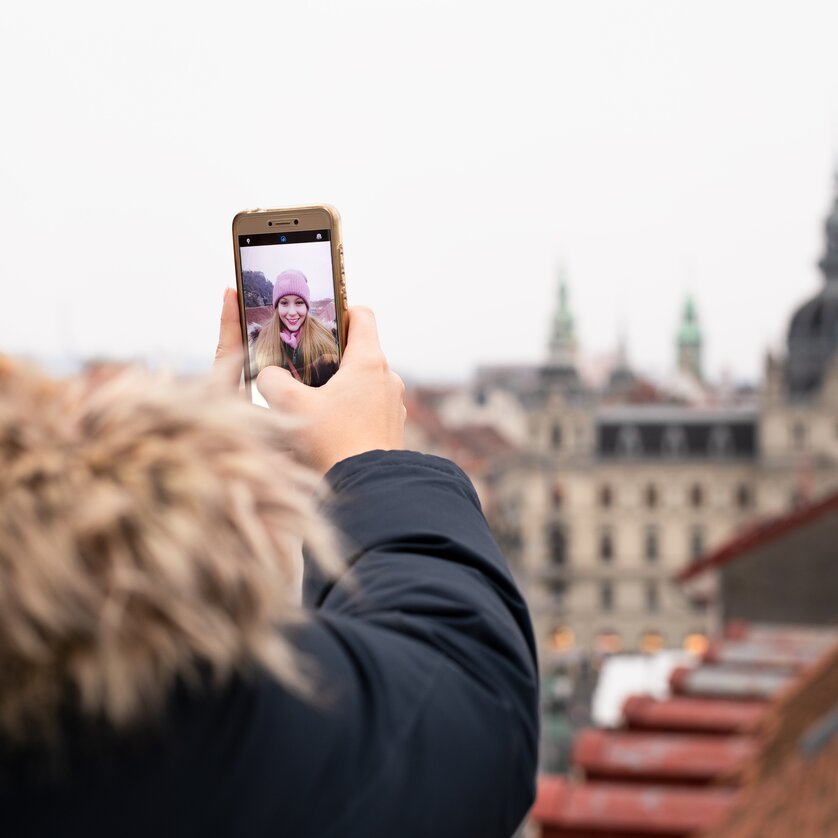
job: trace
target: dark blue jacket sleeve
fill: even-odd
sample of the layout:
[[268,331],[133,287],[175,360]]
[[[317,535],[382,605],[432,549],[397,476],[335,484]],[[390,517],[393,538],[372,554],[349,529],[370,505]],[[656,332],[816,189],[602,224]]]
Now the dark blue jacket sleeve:
[[372,452],[339,463],[327,476],[332,490],[327,512],[344,536],[349,558],[346,573],[336,582],[321,578],[310,564],[306,569],[303,597],[316,612],[311,625],[301,630],[297,645],[315,661],[331,711],[320,710],[319,736],[338,738],[329,750],[330,783],[348,781],[353,792],[329,814],[329,827],[336,835],[511,836],[532,803],[537,759],[538,719],[537,675],[534,643],[527,608],[491,535],[472,484],[458,467],[446,460],[410,452]]

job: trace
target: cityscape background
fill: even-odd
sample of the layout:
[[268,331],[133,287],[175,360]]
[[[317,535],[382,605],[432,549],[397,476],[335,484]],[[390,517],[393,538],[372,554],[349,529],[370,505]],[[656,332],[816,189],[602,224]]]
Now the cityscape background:
[[[590,834],[564,814],[585,812],[585,793],[602,794],[583,827],[599,835],[602,813],[632,808],[651,782],[657,807],[671,805],[680,826],[654,834],[685,835],[735,811],[734,793],[747,788],[753,816],[766,779],[799,768],[800,794],[788,794],[788,812],[816,785],[795,760],[799,738],[835,707],[838,580],[832,549],[838,529],[838,72],[834,48],[838,5],[828,2],[605,0],[524,3],[355,0],[325,0],[314,7],[282,2],[245,5],[150,2],[129,11],[101,1],[6,8],[0,36],[0,96],[6,129],[0,137],[1,350],[66,373],[103,362],[165,364],[189,375],[210,368],[223,289],[234,284],[231,217],[244,209],[331,202],[343,216],[349,302],[373,306],[390,363],[408,382],[408,446],[453,458],[473,477],[492,528],[531,607],[542,672],[542,777],[529,833],[547,836]],[[631,755],[632,768],[598,748]],[[828,834],[796,825],[784,834]]]

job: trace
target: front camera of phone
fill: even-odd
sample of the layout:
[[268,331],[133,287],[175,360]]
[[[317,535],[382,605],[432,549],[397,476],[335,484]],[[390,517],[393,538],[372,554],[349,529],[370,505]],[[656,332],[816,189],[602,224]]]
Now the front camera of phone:
[[271,221],[269,221],[268,224],[268,226],[272,226],[273,222]]
[[296,226],[299,222],[299,220],[298,219],[294,219],[294,222],[293,222]]

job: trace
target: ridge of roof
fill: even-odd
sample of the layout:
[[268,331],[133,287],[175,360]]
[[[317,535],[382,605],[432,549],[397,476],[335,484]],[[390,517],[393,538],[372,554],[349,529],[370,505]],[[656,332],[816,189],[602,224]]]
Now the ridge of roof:
[[794,510],[786,514],[763,520],[739,533],[725,543],[680,571],[674,578],[677,583],[682,583],[704,573],[709,569],[721,566],[758,547],[780,538],[798,528],[818,519],[824,515],[838,510],[838,492],[834,492],[818,501]]

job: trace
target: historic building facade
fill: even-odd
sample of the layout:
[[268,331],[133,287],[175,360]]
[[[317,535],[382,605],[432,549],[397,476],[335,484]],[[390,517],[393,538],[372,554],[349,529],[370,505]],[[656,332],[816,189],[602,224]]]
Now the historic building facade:
[[838,192],[826,226],[826,254],[820,264],[825,287],[791,317],[786,357],[766,359],[765,381],[759,393],[718,393],[702,379],[702,334],[694,302],[687,301],[677,334],[674,386],[658,390],[635,375],[622,357],[604,388],[594,390],[583,383],[576,368],[576,339],[566,291],[562,286],[552,325],[547,362],[540,368],[496,368],[479,370],[469,394],[458,393],[439,403],[440,414],[453,426],[464,415],[471,424],[490,423],[519,449],[487,482],[487,512],[529,598],[542,653],[649,650],[695,645],[717,626],[718,615],[688,601],[672,581],[678,570],[758,518],[809,502],[838,486]]

